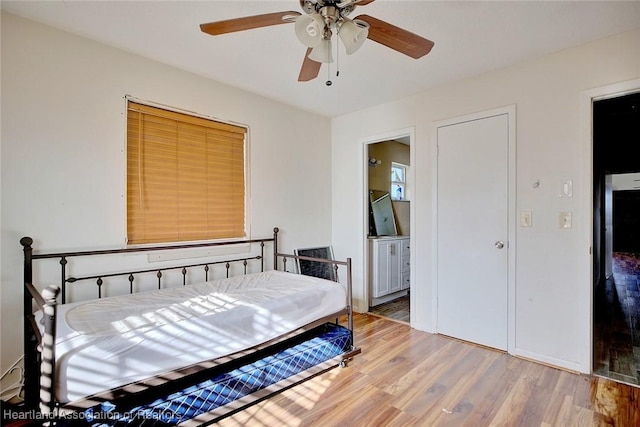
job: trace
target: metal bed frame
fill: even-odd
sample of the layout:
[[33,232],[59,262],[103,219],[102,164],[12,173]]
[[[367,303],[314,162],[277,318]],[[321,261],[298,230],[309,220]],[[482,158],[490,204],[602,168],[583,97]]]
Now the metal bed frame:
[[[278,253],[278,227],[273,230],[273,236],[268,238],[176,245],[50,253],[33,253],[33,238],[24,237],[20,240],[24,254],[24,356],[25,374],[24,393],[26,409],[38,411],[45,418],[53,419],[61,414],[84,410],[101,402],[153,393],[172,382],[184,382],[192,378],[202,378],[210,372],[220,372],[226,365],[235,366],[249,355],[254,358],[269,353],[270,349],[329,321],[338,322],[338,316],[347,315],[348,328],[353,336],[351,258],[341,261]],[[268,242],[273,244],[273,269],[278,271],[278,259],[282,259],[282,270],[287,271],[287,260],[305,260],[331,264],[337,270],[339,265],[346,267],[347,284],[347,300],[343,309],[292,332],[250,349],[217,359],[207,361],[100,393],[74,402],[62,404],[55,399],[55,377],[56,361],[55,357],[56,311],[58,296],[63,304],[67,301],[67,285],[85,281],[95,281],[98,291],[98,298],[102,298],[102,288],[106,278],[125,277],[129,283],[129,293],[134,294],[134,283],[137,276],[155,273],[158,289],[162,289],[163,271],[179,270],[182,276],[182,284],[187,285],[187,273],[189,269],[200,268],[204,271],[205,281],[209,279],[210,265],[223,264],[229,278],[231,263],[242,263],[246,275],[248,263],[253,260],[260,263],[260,272],[265,270],[265,246]],[[238,245],[259,244],[260,254],[256,255],[220,261],[216,261],[122,272],[96,274],[77,277],[68,275],[68,265],[71,259],[91,256],[150,252]],[[285,385],[273,387],[267,392],[261,392],[216,415],[214,421],[236,412],[337,365],[344,367],[348,360],[362,351],[353,344],[351,350],[346,352],[333,365],[311,370]],[[33,261],[58,258],[60,266],[60,285],[50,285],[40,293],[33,283]],[[34,302],[37,310],[43,310],[43,335],[34,317]]]

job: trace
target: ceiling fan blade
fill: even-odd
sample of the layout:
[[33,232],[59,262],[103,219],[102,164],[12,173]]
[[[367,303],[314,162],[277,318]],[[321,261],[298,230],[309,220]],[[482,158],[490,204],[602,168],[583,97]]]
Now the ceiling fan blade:
[[360,15],[355,18],[367,22],[370,26],[367,38],[413,58],[417,59],[429,53],[435,43],[429,40],[403,29],[368,15]]
[[308,56],[312,50],[312,48],[308,48],[305,54],[303,63],[300,72],[298,79],[299,82],[303,82],[308,81],[315,79],[318,75],[321,67],[321,63],[311,60]]
[[200,27],[202,32],[212,35],[218,35],[258,28],[294,22],[294,19],[284,19],[290,17],[294,18],[301,15],[301,12],[289,11],[280,12],[244,17],[201,24]]
[[373,2],[375,0],[361,0],[357,2],[356,3],[357,6],[362,6],[367,5]]

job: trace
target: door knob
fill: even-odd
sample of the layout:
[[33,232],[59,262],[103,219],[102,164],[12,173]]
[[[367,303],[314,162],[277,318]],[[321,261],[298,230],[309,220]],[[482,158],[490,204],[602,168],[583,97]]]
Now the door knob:
[[496,241],[495,244],[494,244],[497,249],[501,249],[504,248],[504,242],[500,241]]

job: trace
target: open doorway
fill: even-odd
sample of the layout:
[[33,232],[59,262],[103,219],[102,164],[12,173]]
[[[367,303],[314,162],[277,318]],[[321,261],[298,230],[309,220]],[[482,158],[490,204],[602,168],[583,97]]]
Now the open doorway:
[[411,160],[410,136],[403,136],[367,143],[365,147],[366,159],[366,171],[365,175],[366,189],[365,195],[368,214],[367,221],[367,239],[366,246],[367,260],[368,304],[370,313],[410,324],[411,313],[410,290],[410,225],[411,219],[410,208],[413,191]]
[[640,385],[640,91],[622,96],[593,101],[593,189],[594,213],[593,246],[594,250],[593,263],[594,293],[593,304],[593,373],[630,384]]

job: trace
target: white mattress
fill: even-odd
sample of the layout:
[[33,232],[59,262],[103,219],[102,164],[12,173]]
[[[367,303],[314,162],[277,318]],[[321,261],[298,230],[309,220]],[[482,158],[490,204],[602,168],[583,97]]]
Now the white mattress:
[[179,368],[230,354],[262,343],[343,309],[346,304],[346,291],[343,285],[323,279],[276,271],[269,271],[181,287],[58,306],[56,350],[57,368],[57,400],[67,402]]

